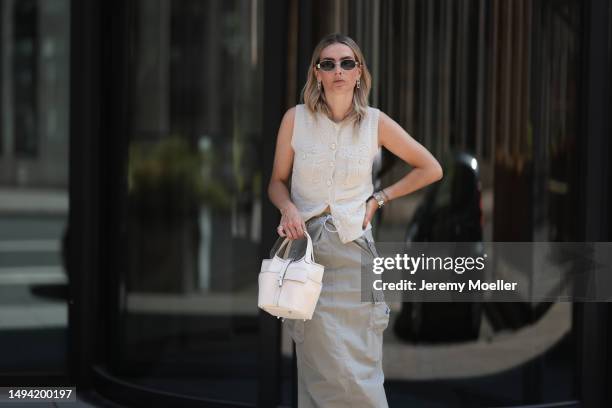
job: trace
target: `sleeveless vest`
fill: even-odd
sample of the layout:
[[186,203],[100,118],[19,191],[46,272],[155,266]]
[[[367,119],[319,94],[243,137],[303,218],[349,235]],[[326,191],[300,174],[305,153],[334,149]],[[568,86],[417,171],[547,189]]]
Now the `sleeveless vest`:
[[304,221],[322,213],[329,204],[334,225],[342,242],[346,243],[359,237],[367,230],[371,228],[370,222],[364,230],[362,225],[365,214],[365,200],[373,193],[372,172],[372,165],[378,150],[378,120],[380,110],[368,106],[366,114],[358,128],[347,120],[337,124],[323,113],[312,113],[303,103],[295,106],[294,126],[291,144],[294,152],[293,168],[291,179],[291,197]]

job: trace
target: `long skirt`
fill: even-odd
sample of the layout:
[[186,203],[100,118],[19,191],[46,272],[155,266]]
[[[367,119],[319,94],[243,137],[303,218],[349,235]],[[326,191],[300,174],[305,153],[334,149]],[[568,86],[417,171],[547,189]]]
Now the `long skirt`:
[[[383,333],[389,322],[390,310],[381,291],[367,289],[368,301],[362,301],[361,274],[362,262],[371,264],[373,257],[378,256],[371,231],[366,229],[363,236],[347,243],[341,243],[330,213],[324,213],[307,220],[306,225],[313,242],[315,262],[325,266],[321,293],[311,320],[284,319],[283,323],[295,342],[298,374],[298,408],[338,408],[342,407],[359,408],[388,408],[384,385],[384,376],[382,368],[383,347]],[[304,254],[306,238],[293,241],[288,256],[299,257]],[[285,238],[280,237],[272,249],[273,254]]]

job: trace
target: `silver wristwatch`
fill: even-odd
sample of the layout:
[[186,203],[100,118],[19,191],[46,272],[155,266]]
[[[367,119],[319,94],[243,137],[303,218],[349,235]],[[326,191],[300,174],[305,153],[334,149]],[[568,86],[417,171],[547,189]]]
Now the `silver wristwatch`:
[[378,205],[378,208],[382,208],[385,203],[385,199],[383,195],[379,190],[378,192],[374,192],[370,197],[371,198],[373,197],[376,201]]

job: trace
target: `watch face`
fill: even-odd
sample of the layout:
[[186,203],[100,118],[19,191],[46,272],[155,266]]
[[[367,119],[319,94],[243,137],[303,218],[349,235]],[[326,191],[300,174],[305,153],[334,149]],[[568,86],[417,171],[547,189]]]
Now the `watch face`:
[[381,195],[377,193],[377,194],[374,195],[375,198],[379,205],[380,206],[382,206],[384,204],[384,200],[381,196]]

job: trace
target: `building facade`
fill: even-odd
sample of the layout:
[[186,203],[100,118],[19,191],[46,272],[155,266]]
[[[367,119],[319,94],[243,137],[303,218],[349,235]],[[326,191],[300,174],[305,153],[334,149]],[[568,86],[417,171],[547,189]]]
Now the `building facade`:
[[[3,384],[75,384],[126,406],[295,406],[296,377],[293,345],[279,321],[257,309],[257,273],[275,240],[279,214],[266,195],[278,129],[284,111],[299,102],[313,47],[328,32],[345,32],[361,46],[374,81],[369,103],[385,112],[440,159],[457,150],[475,156],[480,168],[482,227],[484,241],[610,241],[610,186],[612,176],[610,143],[612,8],[606,0],[332,0],[77,0],[6,0],[1,2],[0,253],[0,289],[4,295],[0,369]],[[608,303],[485,304],[477,340],[433,344],[403,341],[392,328],[406,305],[394,304],[383,351],[389,406],[608,406],[612,399],[606,387],[612,371],[607,328],[612,317]],[[425,192],[419,191],[386,205],[375,228],[377,241],[401,241]],[[383,148],[376,181],[386,187],[411,169]]]

